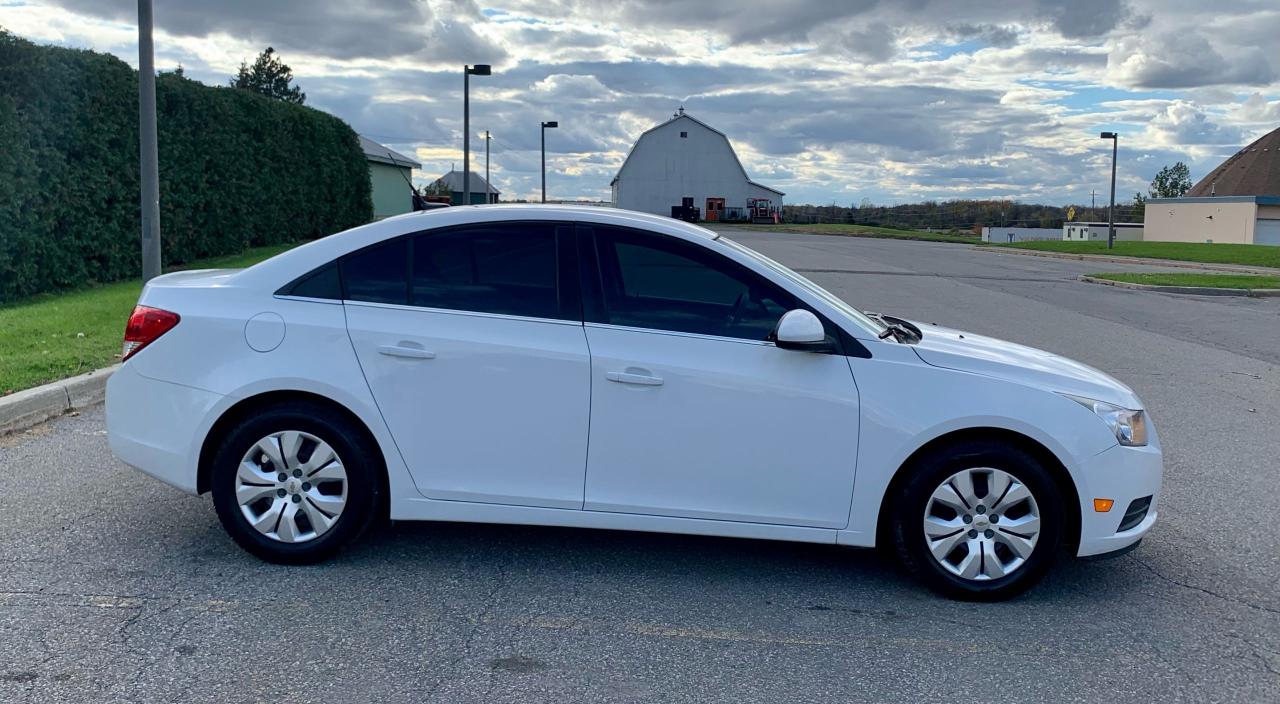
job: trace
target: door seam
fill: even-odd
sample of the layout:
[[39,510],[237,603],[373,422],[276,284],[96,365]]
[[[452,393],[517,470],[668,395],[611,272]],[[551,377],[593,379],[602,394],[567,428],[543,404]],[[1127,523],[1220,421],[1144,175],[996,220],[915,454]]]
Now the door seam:
[[594,390],[594,358],[591,352],[589,337],[586,326],[584,324],[582,329],[588,354],[588,417],[584,459],[584,468],[582,486],[582,499],[578,510],[585,510],[585,500],[588,478],[590,451],[591,429],[593,414]]

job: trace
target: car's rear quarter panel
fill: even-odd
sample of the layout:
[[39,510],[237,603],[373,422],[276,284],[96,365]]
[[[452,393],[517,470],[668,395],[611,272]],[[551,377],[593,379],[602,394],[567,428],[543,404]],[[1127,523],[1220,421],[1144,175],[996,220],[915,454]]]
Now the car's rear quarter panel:
[[[161,284],[147,287],[139,303],[175,312],[182,318],[179,324],[124,364],[142,380],[151,380],[161,385],[136,383],[137,390],[124,391],[123,380],[115,396],[134,396],[159,392],[167,385],[178,385],[216,396],[200,418],[185,425],[186,433],[175,432],[171,440],[173,457],[185,457],[181,487],[194,487],[200,449],[214,422],[239,402],[269,392],[289,391],[313,394],[327,398],[351,411],[366,425],[383,451],[393,495],[417,494],[368,388],[346,331],[344,308],[340,303],[284,298],[235,286],[171,287]],[[283,320],[283,337],[274,349],[256,352],[246,340],[246,325],[254,316],[272,312]],[[117,403],[107,419],[125,412]],[[112,431],[123,427],[118,417]]]

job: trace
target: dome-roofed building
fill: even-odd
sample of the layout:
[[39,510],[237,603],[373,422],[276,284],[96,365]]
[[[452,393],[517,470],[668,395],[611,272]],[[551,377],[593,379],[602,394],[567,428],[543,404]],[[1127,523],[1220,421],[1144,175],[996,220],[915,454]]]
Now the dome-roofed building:
[[1280,196],[1280,129],[1276,129],[1234,154],[1197,183],[1186,193],[1185,197],[1255,196]]
[[1280,245],[1280,129],[1276,129],[1235,153],[1198,182],[1182,198],[1152,199],[1147,202],[1145,217],[1145,239],[1152,241],[1214,242]]

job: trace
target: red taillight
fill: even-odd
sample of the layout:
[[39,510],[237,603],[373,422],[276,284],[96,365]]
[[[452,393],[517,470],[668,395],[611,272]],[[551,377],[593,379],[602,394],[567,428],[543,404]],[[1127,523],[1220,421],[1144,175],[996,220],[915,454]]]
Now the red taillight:
[[136,306],[127,323],[122,352],[122,361],[127,360],[144,347],[160,337],[178,324],[180,317],[175,313],[159,309],[139,305]]

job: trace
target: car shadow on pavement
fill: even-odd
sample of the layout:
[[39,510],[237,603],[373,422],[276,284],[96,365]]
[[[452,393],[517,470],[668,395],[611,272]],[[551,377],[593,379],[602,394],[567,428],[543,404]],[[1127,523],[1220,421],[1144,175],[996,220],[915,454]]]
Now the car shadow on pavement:
[[[590,529],[488,524],[398,522],[378,527],[335,559],[355,566],[396,564],[401,569],[430,571],[433,567],[453,568],[461,562],[499,563],[510,572],[541,576],[568,576],[586,571],[603,578],[635,584],[649,580],[676,579],[689,585],[715,583],[722,588],[759,589],[761,584],[782,585],[815,593],[889,593],[929,598],[931,594],[901,570],[883,550],[821,544]],[[1097,562],[1077,561],[1065,552],[1044,581],[1017,601],[1069,600],[1096,601],[1099,589],[1129,593],[1150,574],[1127,558]]]

